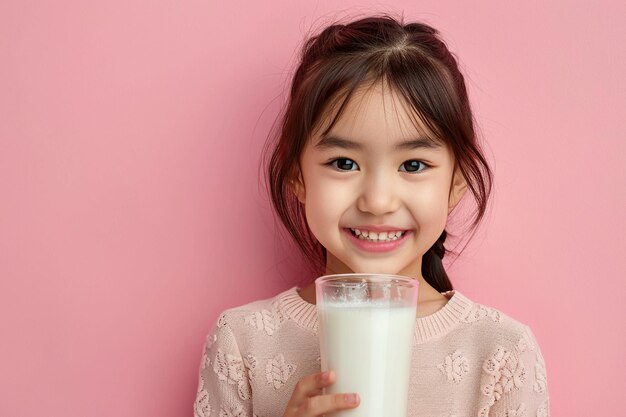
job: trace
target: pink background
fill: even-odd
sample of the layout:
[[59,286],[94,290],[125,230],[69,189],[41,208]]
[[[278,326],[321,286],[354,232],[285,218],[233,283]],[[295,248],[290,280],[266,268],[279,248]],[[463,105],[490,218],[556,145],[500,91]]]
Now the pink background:
[[319,1],[228,2],[141,0],[87,2],[3,0],[0,5],[0,416],[191,416],[203,340],[222,309],[274,295],[304,278],[296,253],[277,237],[267,198],[257,176],[260,149],[283,100],[302,36],[333,18],[377,11],[400,12],[436,26],[460,61],[496,180],[493,207],[481,230],[456,262],[448,267],[454,286],[474,300],[496,308],[533,328],[546,359],[552,416],[623,416],[625,324],[625,154],[626,8],[621,1],[482,2],[402,1],[373,2]]

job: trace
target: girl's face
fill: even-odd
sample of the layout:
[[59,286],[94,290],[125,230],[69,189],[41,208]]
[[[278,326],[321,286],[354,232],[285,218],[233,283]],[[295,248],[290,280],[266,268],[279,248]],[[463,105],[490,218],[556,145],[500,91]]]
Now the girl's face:
[[[304,204],[307,221],[312,232],[327,251],[327,273],[371,273],[394,274],[421,278],[421,262],[423,254],[434,244],[446,226],[448,214],[464,193],[465,183],[458,173],[453,184],[454,155],[444,145],[409,147],[396,147],[403,142],[427,137],[415,128],[399,96],[378,83],[367,92],[363,87],[354,94],[341,117],[325,138],[338,138],[353,142],[350,146],[339,146],[337,139],[326,146],[320,145],[321,136],[316,132],[309,140],[300,159],[300,177],[294,182],[294,189],[299,200]],[[389,226],[391,230],[411,230],[402,245],[389,252],[371,252],[360,249],[347,234],[348,228],[356,228],[363,225]],[[331,121],[327,119],[317,132],[322,132]]]

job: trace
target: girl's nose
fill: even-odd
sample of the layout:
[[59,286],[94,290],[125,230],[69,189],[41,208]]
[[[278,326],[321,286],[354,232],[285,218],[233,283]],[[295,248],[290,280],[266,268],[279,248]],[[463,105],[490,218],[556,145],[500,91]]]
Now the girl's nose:
[[373,215],[380,216],[397,211],[400,203],[400,199],[396,192],[394,187],[390,180],[381,175],[376,178],[372,178],[365,183],[357,201],[357,207],[360,211],[373,213]]

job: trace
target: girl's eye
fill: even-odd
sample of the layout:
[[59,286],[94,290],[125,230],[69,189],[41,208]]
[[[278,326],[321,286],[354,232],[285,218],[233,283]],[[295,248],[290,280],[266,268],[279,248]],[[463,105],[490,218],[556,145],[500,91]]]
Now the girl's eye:
[[[345,158],[338,158],[330,161],[327,165],[334,166],[333,164],[336,162],[350,161],[353,164],[347,163],[342,163],[338,165],[344,167],[346,167],[347,164],[348,168],[350,165],[355,166],[356,164],[351,159]],[[340,168],[339,170],[341,171],[344,170]],[[347,170],[350,171],[349,167]]]
[[[411,168],[409,169],[412,169],[406,172],[421,172],[425,170],[430,167],[430,166],[422,161],[418,160],[408,160],[410,161],[406,161],[400,166],[406,165]],[[419,170],[419,166],[421,163],[425,167],[421,170]]]
[[[431,166],[419,160],[409,160],[404,162],[401,166],[405,166],[409,168],[404,172],[417,173],[424,171]],[[347,167],[346,171],[351,171],[350,166],[357,166],[351,159],[345,158],[337,158],[330,161],[326,164],[334,167],[334,162],[343,162],[340,164],[338,164],[338,170],[342,171]],[[419,164],[425,165],[423,169],[419,171]],[[345,163],[344,161],[350,161]]]

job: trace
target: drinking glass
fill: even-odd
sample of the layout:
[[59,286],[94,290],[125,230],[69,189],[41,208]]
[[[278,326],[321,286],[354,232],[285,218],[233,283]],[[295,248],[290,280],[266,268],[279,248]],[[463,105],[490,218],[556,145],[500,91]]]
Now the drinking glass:
[[339,416],[352,417],[406,417],[410,366],[418,297],[418,280],[409,277],[393,275],[352,273],[321,276],[315,280],[322,371],[333,370],[336,375],[335,383],[323,390],[324,394],[347,393],[357,392],[360,397],[359,407],[335,413]]

